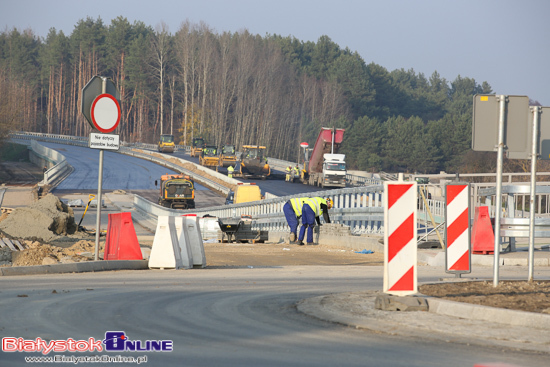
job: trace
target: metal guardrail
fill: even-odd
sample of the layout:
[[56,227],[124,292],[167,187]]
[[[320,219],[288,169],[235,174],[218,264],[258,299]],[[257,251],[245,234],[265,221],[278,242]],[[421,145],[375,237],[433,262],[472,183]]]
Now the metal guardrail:
[[[315,194],[322,197],[330,197],[334,202],[334,206],[329,213],[332,222],[339,223],[349,226],[352,234],[359,235],[363,234],[378,235],[383,235],[383,215],[382,196],[383,186],[379,185],[316,192]],[[287,196],[240,204],[236,204],[198,209],[186,210],[185,214],[196,214],[199,218],[207,215],[221,218],[234,217],[239,217],[243,215],[251,215],[253,220],[252,229],[260,230],[287,231],[288,227],[283,211],[283,205],[292,198],[304,196],[298,195]],[[162,207],[139,196],[135,196],[134,203],[137,208],[144,212],[157,216],[163,215],[174,216],[182,215],[181,211]]]
[[55,187],[74,171],[74,169],[66,160],[64,155],[54,150],[52,150],[37,143],[36,140],[32,140],[30,145],[33,152],[43,160],[53,163],[53,166],[44,172],[44,179],[39,184],[39,186],[49,185],[51,187]]
[[[530,218],[508,218],[504,217],[506,218],[501,218],[500,226],[500,230],[499,232],[501,237],[509,237],[514,238],[518,237],[523,238],[529,238],[529,226]],[[535,238],[550,238],[550,218],[536,218],[534,223],[535,227]]]
[[[530,185],[524,185],[502,185],[502,195],[506,195],[505,205],[500,222],[500,227],[499,232],[501,237],[517,238],[515,237],[525,238],[529,238],[529,231],[530,217],[518,217],[518,215],[530,214],[524,210],[520,211],[516,209],[520,198],[530,195]],[[550,201],[550,185],[537,184],[536,189],[536,199],[538,212],[534,214],[539,216],[534,220],[535,234],[535,238],[550,238],[550,218],[540,216],[549,214],[547,208],[541,203]],[[480,188],[478,191],[478,196],[487,198],[486,203],[494,217],[495,209],[493,203],[493,198],[496,194],[496,187]]]

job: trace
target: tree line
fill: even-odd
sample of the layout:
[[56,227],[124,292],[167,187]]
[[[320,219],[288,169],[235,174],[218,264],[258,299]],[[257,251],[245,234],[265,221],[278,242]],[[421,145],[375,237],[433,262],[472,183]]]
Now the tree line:
[[312,146],[321,127],[338,127],[347,129],[341,151],[347,154],[348,168],[372,171],[401,171],[430,173],[447,171],[484,169],[482,160],[470,155],[473,94],[493,93],[487,81],[479,84],[472,78],[457,76],[451,83],[434,71],[430,78],[411,69],[389,70],[374,63],[367,64],[356,52],[340,47],[327,36],[321,36],[317,42],[305,42],[289,36],[251,34],[247,31],[217,33],[204,23],[195,24],[185,20],[174,34],[163,22],[153,28],[141,22],[130,24],[125,17],[117,17],[108,26],[100,19],[85,18],[79,21],[69,36],[52,28],[44,40],[29,29],[22,31],[15,29],[0,32],[0,124],[0,134],[15,130],[83,136],[87,136],[92,130],[80,111],[82,89],[94,75],[110,77],[120,91],[122,118],[116,132],[123,141],[157,143],[160,134],[174,134],[180,144],[189,145],[192,137],[200,136],[213,145],[234,144],[240,147],[245,144],[267,145],[269,156],[292,161],[299,159],[299,143],[305,141]]

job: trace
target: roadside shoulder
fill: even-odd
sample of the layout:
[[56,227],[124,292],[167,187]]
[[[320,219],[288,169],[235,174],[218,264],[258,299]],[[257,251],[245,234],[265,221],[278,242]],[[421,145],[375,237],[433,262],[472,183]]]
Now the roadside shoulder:
[[[382,311],[374,308],[376,296],[381,295],[381,291],[367,291],[361,292],[334,294],[316,297],[303,300],[298,303],[297,308],[300,312],[319,319],[356,328],[406,337],[413,337],[442,340],[464,344],[475,344],[487,346],[499,346],[514,349],[535,351],[548,353],[550,349],[550,329],[539,329],[533,330],[532,326],[514,325],[490,321],[471,319],[466,311],[461,317],[436,313],[447,302],[455,302],[438,300],[439,303],[432,312],[422,312]],[[475,305],[460,304],[463,310],[473,311]],[[485,312],[493,312],[494,308],[484,306]],[[524,314],[532,314],[527,312],[515,311]],[[542,315],[549,319],[550,315]]]

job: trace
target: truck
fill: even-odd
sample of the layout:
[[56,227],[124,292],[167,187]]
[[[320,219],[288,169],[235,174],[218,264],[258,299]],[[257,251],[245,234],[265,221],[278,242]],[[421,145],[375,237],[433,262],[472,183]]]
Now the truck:
[[237,161],[236,150],[234,145],[226,145],[228,144],[222,146],[220,157],[220,167],[227,167],[231,166],[235,167]]
[[244,178],[259,178],[264,180],[271,174],[270,167],[267,161],[266,150],[266,146],[252,145],[243,145],[243,149],[240,166],[240,176]]
[[328,128],[322,127],[318,137],[309,157],[304,157],[304,166],[300,178],[302,183],[322,187],[346,187],[346,171],[345,154],[337,154],[343,139],[345,129],[335,128]]
[[196,137],[192,139],[192,142],[190,154],[191,157],[195,157],[199,156],[203,149],[205,145],[205,140],[201,137]]
[[261,190],[255,183],[238,183],[233,190],[230,191],[226,198],[226,204],[237,204],[254,201],[258,201],[262,199]]
[[[160,190],[158,204],[165,207],[175,209],[191,209],[195,208],[195,193],[194,182],[188,175],[174,174],[161,175],[160,184]],[[155,186],[157,183],[155,180]]]
[[213,168],[217,171],[220,164],[220,158],[217,151],[217,147],[216,146],[212,146],[208,145],[210,146],[205,146],[202,150],[199,159],[199,164],[203,166]]
[[158,151],[164,153],[172,153],[176,150],[175,149],[174,135],[168,134],[162,134],[159,139],[158,146]]

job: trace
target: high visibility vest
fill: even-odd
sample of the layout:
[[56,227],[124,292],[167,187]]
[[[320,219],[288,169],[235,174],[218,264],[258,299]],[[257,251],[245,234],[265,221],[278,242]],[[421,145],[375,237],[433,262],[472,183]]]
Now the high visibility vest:
[[305,198],[294,198],[290,200],[290,202],[295,213],[297,217],[301,217],[302,215],[302,209],[304,202],[309,198],[303,197]]
[[323,212],[320,206],[323,204],[327,205],[326,200],[320,197],[314,197],[312,198],[308,198],[304,203],[304,204],[308,204],[310,207],[314,212],[316,217],[319,217]]
[[228,173],[233,173],[234,169],[232,166],[229,166],[227,169]]

